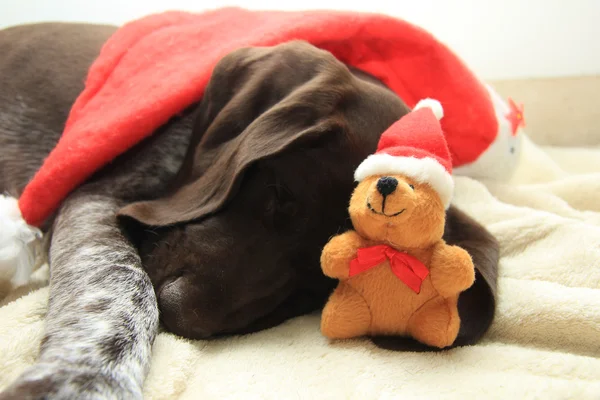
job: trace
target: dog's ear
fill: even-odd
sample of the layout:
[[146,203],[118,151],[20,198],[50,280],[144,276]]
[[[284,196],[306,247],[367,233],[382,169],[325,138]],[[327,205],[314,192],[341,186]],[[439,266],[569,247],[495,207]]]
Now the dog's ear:
[[[336,131],[330,122],[324,121],[309,126],[300,116],[296,121],[270,114],[252,124],[236,142],[223,148],[219,157],[213,158],[213,163],[204,172],[196,178],[185,183],[169,196],[154,200],[132,203],[121,209],[118,214],[121,217],[130,217],[148,226],[165,226],[193,220],[200,219],[217,211],[235,194],[248,167],[262,159],[277,155],[293,146],[302,144],[320,137],[325,133]],[[287,122],[283,126],[282,121]]]
[[[234,196],[248,167],[259,161],[279,154],[295,146],[301,146],[341,130],[345,120],[335,113],[339,105],[354,90],[352,74],[329,54],[302,43],[294,42],[270,48],[255,48],[238,50],[223,59],[216,67],[203,99],[199,106],[189,152],[178,176],[176,188],[167,197],[129,204],[120,210],[118,216],[131,218],[147,226],[161,227],[203,218],[216,212]],[[289,74],[281,74],[282,62],[290,68]],[[323,59],[321,63],[314,63],[315,56]],[[314,61],[306,64],[307,57]],[[303,56],[303,50],[310,53]]]

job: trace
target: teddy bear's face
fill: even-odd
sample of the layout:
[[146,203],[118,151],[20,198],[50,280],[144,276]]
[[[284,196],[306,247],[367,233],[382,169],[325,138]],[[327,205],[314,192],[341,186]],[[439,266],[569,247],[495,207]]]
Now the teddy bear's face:
[[384,242],[399,248],[422,248],[434,243],[442,237],[445,223],[445,208],[438,194],[430,185],[421,183],[402,175],[379,175],[366,178],[356,188],[351,199],[349,211],[355,230],[363,237],[378,242]]

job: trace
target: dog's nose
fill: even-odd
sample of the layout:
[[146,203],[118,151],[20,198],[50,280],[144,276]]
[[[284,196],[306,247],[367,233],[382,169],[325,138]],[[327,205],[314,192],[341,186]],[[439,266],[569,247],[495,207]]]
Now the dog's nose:
[[396,178],[390,177],[383,177],[378,180],[377,185],[377,189],[379,193],[385,197],[386,196],[394,192],[396,189],[398,185],[398,181]]

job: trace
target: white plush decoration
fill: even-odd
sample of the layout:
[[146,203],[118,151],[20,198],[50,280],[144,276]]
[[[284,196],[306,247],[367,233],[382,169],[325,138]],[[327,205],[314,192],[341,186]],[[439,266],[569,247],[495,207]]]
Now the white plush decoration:
[[413,109],[416,110],[423,108],[430,108],[437,119],[440,120],[443,118],[444,114],[443,109],[441,104],[438,100],[427,98],[419,101]]
[[495,111],[498,123],[498,131],[495,139],[483,153],[473,162],[453,169],[454,175],[461,175],[476,179],[493,179],[501,182],[510,180],[519,163],[523,138],[526,136],[523,128],[519,128],[517,135],[511,134],[511,126],[507,116],[510,111],[509,106],[491,86],[485,85],[490,95]]
[[18,286],[28,282],[35,265],[35,255],[33,250],[36,241],[40,240],[42,235],[40,230],[27,224],[22,217],[21,213],[18,206],[18,201],[14,198],[0,195],[0,270],[4,273],[1,275],[12,275],[11,281],[13,285]]

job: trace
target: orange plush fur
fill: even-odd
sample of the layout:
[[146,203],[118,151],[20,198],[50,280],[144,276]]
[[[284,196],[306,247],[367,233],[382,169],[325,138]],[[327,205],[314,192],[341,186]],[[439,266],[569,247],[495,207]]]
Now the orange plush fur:
[[[447,245],[442,238],[445,221],[445,208],[435,190],[426,183],[421,183],[402,175],[385,175],[398,179],[398,185],[395,191],[384,198],[376,188],[380,176],[367,177],[357,186],[350,201],[349,212],[355,229],[332,238],[322,252],[321,263],[323,271],[327,276],[339,279],[340,283],[330,298],[322,313],[321,328],[323,335],[333,339],[341,339],[367,335],[395,335],[410,336],[427,345],[441,348],[451,345],[456,338],[460,325],[457,303],[459,293],[469,288],[475,282],[474,267],[470,255],[460,247]],[[429,270],[429,274],[423,281],[418,295],[393,274],[388,261],[357,275],[349,277],[350,261],[356,257],[358,248],[386,244],[419,259]]]

